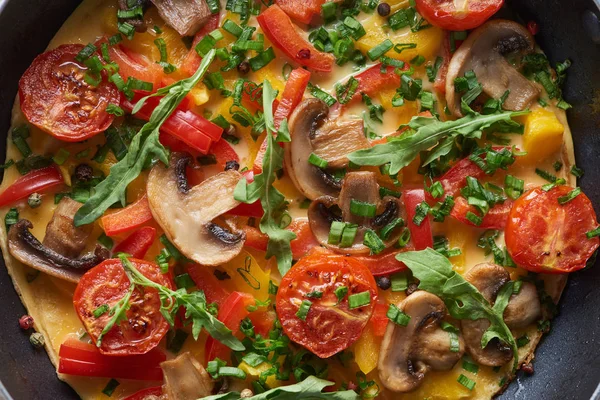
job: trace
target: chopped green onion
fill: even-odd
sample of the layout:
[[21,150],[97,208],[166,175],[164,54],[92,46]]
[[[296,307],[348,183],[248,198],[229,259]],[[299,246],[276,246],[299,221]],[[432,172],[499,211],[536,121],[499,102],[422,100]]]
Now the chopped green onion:
[[374,61],[378,59],[386,53],[393,48],[394,45],[392,41],[388,39],[387,39],[382,42],[376,46],[370,49],[367,53],[367,55],[371,61]]
[[54,162],[58,165],[63,165],[69,157],[70,155],[69,151],[63,148],[61,148],[52,158]]
[[471,359],[463,358],[462,368],[467,371],[476,375],[478,373],[479,369],[479,365],[473,362],[472,361]]
[[398,53],[400,53],[405,50],[412,49],[416,48],[418,46],[414,43],[399,43],[394,46],[394,51]]
[[113,46],[121,42],[122,41],[122,37],[121,34],[118,33],[114,35],[110,37],[109,37],[108,41],[111,46]]
[[126,10],[121,9],[117,10],[117,17],[120,19],[139,19],[143,18],[143,10],[141,6],[137,6],[130,9],[126,9]]
[[392,292],[398,292],[406,290],[408,287],[408,277],[406,272],[398,272],[398,273],[391,275],[390,279],[391,281],[391,288]]
[[19,220],[19,213],[17,208],[11,208],[7,213],[5,216],[4,222],[5,222],[6,231],[10,231],[9,230],[11,226],[16,224]]
[[401,196],[401,193],[397,191],[394,191],[390,189],[384,187],[380,187],[379,190],[379,194],[381,198],[385,197],[386,196],[392,196],[398,198]]
[[398,247],[402,248],[406,246],[409,242],[411,237],[411,233],[409,229],[406,227],[405,227],[402,232],[398,240]]
[[316,298],[318,299],[322,298],[323,292],[321,291],[314,291],[306,294],[306,297],[312,298]]
[[598,227],[595,229],[587,232],[586,235],[588,239],[592,239],[592,238],[600,236],[600,227]]
[[529,337],[526,334],[516,339],[517,348],[518,347],[520,348],[528,344],[530,341]]
[[348,300],[349,308],[350,310],[362,307],[367,305],[370,304],[371,299],[371,295],[369,291],[366,291],[359,293],[348,296]]
[[348,292],[348,287],[344,286],[340,286],[335,289],[334,294],[335,294],[339,304],[347,294]]
[[337,4],[334,2],[327,2],[321,5],[321,14],[323,18],[323,20],[327,23],[334,21],[336,18],[337,8]]
[[538,168],[536,168],[535,171],[536,174],[551,183],[556,182],[556,181],[558,178],[552,174],[544,170],[542,170]]
[[221,8],[221,5],[219,0],[206,0],[206,4],[207,4],[211,14],[218,14]]
[[236,378],[241,380],[246,379],[246,373],[242,370],[240,368],[234,367],[230,367],[226,366],[224,367],[220,367],[218,371],[218,376],[222,376]]
[[380,233],[380,237],[384,240],[388,240],[392,233],[396,228],[404,226],[405,221],[401,218],[396,218],[381,229]]
[[388,310],[386,314],[389,320],[400,326],[407,326],[410,321],[411,317],[402,311],[394,304],[390,304]]
[[436,181],[428,188],[426,188],[432,196],[436,199],[437,199],[443,196],[445,192],[443,187],[440,181]]
[[524,188],[524,180],[515,177],[507,174],[504,181],[505,187],[505,191],[508,197],[515,200],[523,194]]
[[477,383],[464,375],[462,373],[458,378],[457,380],[458,382],[469,390],[472,390],[475,386],[476,384]]
[[371,218],[375,216],[377,211],[377,206],[374,204],[353,199],[351,199],[350,206],[350,210],[351,214],[358,216],[365,217],[369,217]]
[[100,306],[93,311],[93,316],[96,318],[98,318],[110,310],[108,304],[104,304]]
[[584,174],[584,170],[574,165],[569,172],[573,175],[578,178],[581,178]]
[[278,291],[278,286],[275,284],[270,280],[269,282],[268,293],[272,295],[276,295]]
[[553,167],[556,172],[560,171],[562,169],[563,165],[563,163],[559,161],[555,161],[557,162],[553,163]]
[[459,352],[460,348],[460,344],[459,340],[458,335],[459,330],[453,325],[447,322],[443,321],[441,325],[441,328],[445,331],[449,333],[450,341],[450,351],[453,352]]
[[312,302],[308,300],[303,300],[296,314],[296,315],[300,320],[305,321],[308,313],[312,304]]
[[420,226],[427,216],[431,208],[424,200],[423,202],[418,205],[415,210],[415,215],[413,218],[413,223],[418,226]]
[[479,216],[470,211],[468,211],[466,215],[466,219],[472,223],[477,226],[481,225],[481,224],[483,221],[482,217]]
[[370,249],[371,254],[378,254],[385,250],[385,245],[376,233],[372,229],[367,229],[364,234],[364,239],[362,243]]
[[358,225],[354,224],[350,224],[346,223],[346,225],[343,231],[341,241],[339,245],[340,248],[351,247],[353,244],[357,233],[358,227]]
[[350,16],[348,16],[344,19],[343,24],[350,29],[352,38],[355,40],[359,40],[362,36],[366,35],[366,32],[364,28],[359,21],[354,18]]
[[184,274],[179,275],[174,278],[175,283],[178,289],[185,288],[183,289],[188,289],[193,287],[196,285],[188,273],[184,273]]
[[311,153],[308,160],[309,163],[317,167],[322,169],[327,168],[328,164],[328,162],[314,153]]
[[359,81],[354,77],[350,77],[347,83],[342,85],[338,84],[335,85],[337,101],[341,104],[345,104],[349,102],[353,97],[357,90],[359,85]]
[[114,244],[113,240],[104,233],[103,233],[98,237],[97,241],[103,246],[109,250],[110,250],[113,248]]
[[96,46],[91,43],[88,43],[75,57],[75,58],[78,62],[83,63],[97,51],[97,50]]
[[566,180],[562,178],[560,178],[555,181],[556,182],[546,184],[541,187],[542,190],[547,192],[559,185],[563,185],[566,184]]
[[253,71],[257,71],[269,64],[273,60],[275,59],[275,54],[273,49],[274,48],[270,47],[264,51],[260,52],[254,57],[249,59],[248,61],[252,70]]
[[417,55],[417,56],[413,58],[410,62],[410,64],[417,66],[421,66],[426,60],[424,59],[426,58],[421,55]]
[[578,187],[572,190],[566,195],[558,197],[558,202],[561,206],[571,201],[576,198],[576,197],[582,193],[581,188]]
[[309,92],[316,98],[320,99],[330,107],[338,101],[332,96],[328,93],[324,91],[320,88],[318,86],[314,85],[309,82],[308,85]]
[[243,31],[241,27],[231,20],[230,19],[226,19],[223,24],[222,28],[227,32],[231,34],[236,37],[240,37]]
[[27,125],[22,125],[17,127],[12,130],[12,141],[19,151],[24,157],[29,157],[32,153],[31,149],[28,144],[26,140],[30,136],[29,129]]
[[430,82],[435,82],[439,70],[443,63],[443,58],[439,56],[438,56],[435,61],[432,65],[427,65],[426,68],[426,73]]
[[119,32],[126,36],[129,40],[132,40],[135,33],[135,27],[131,24],[127,22],[121,22],[119,21],[117,25],[118,27]]
[[124,116],[125,113],[123,109],[117,105],[113,104],[109,104],[106,108],[106,112],[109,114],[116,115],[114,116],[120,117]]
[[117,380],[113,379],[110,379],[110,380],[102,391],[102,393],[109,397],[111,397],[114,392],[116,389],[120,384]]
[[344,229],[345,229],[346,225],[344,222],[337,221],[333,221],[330,228],[328,239],[328,244],[331,244],[336,245],[340,243]]

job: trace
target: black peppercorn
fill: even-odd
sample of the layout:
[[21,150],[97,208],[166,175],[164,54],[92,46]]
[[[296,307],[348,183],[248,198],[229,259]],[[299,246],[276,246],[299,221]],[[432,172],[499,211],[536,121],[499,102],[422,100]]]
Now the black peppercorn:
[[76,180],[83,182],[87,182],[93,178],[93,171],[92,167],[86,164],[81,164],[76,167],[74,176]]
[[391,281],[389,277],[385,276],[379,276],[375,278],[377,286],[383,290],[388,290],[391,286]]
[[239,72],[242,74],[247,74],[250,70],[250,64],[246,61],[242,61],[237,67],[238,72]]
[[384,17],[389,15],[391,11],[391,8],[389,4],[387,3],[380,3],[377,8],[377,11],[380,16]]
[[226,161],[225,169],[223,170],[227,171],[232,170],[238,171],[240,167],[239,163],[238,162],[234,160],[229,160],[231,161]]

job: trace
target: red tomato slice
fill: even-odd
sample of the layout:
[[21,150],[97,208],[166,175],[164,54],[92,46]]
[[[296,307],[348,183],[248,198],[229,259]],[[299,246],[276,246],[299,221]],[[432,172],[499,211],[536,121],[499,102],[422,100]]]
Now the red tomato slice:
[[304,24],[309,24],[314,16],[321,14],[321,6],[329,0],[276,0],[275,3],[291,18]]
[[152,227],[143,227],[134,232],[128,237],[116,246],[113,251],[114,254],[123,253],[129,254],[133,257],[142,259],[144,257],[156,238],[156,229]]
[[[377,64],[362,72],[356,75],[354,78],[359,81],[358,87],[353,97],[353,101],[361,97],[361,93],[364,93],[370,96],[374,96],[380,91],[385,88],[395,87],[400,86],[400,76],[394,72],[395,68],[391,66],[387,66],[385,74],[381,72],[381,65]],[[409,68],[407,65],[405,69]]]
[[262,12],[257,18],[257,20],[264,33],[274,45],[276,47],[297,63],[317,71],[327,72],[331,72],[334,62],[334,58],[331,54],[318,51],[315,47],[304,39],[297,31],[295,26],[287,15],[278,5],[274,4]]
[[[321,358],[327,358],[347,348],[358,339],[372,315],[377,298],[377,289],[375,281],[368,268],[353,258],[335,255],[312,254],[299,260],[282,279],[276,299],[276,310],[285,333],[291,340],[304,347]],[[370,304],[350,310],[348,296],[368,291],[370,298]],[[304,319],[297,316],[301,304],[305,299],[312,303]],[[339,303],[334,290],[343,286],[349,289],[348,293]],[[308,294],[315,291],[323,292],[321,298],[308,298]]]
[[[155,91],[160,86],[161,82],[164,77],[164,73],[162,67],[156,63],[150,60],[145,56],[132,51],[121,45],[109,46],[109,55],[112,62],[116,62],[119,66],[119,74],[125,82],[131,77],[143,81],[152,83]],[[106,40],[104,38],[100,43]]]
[[[246,307],[255,303],[254,297],[247,293],[239,292],[232,292],[219,308],[218,319],[232,331],[238,337],[241,321],[250,314]],[[229,348],[209,336],[207,339],[205,346],[206,362],[210,361],[217,357],[223,359],[227,359],[230,352]]]
[[85,46],[77,44],[61,45],[36,57],[31,65],[25,72],[19,82],[19,96],[22,111],[28,121],[47,133],[61,140],[69,142],[77,142],[91,137],[107,129],[113,121],[114,116],[105,112],[108,104],[120,104],[120,94],[115,85],[103,78],[98,86],[93,86],[87,83],[84,78],[88,68],[75,61],[75,57]]
[[415,250],[423,250],[427,248],[433,248],[433,240],[430,217],[426,217],[418,227],[413,221],[416,214],[416,209],[418,205],[425,201],[425,193],[424,189],[411,189],[409,190],[404,190],[402,194],[402,198],[405,204],[407,215],[407,225],[411,233],[411,240]]
[[143,389],[133,394],[121,400],[148,400],[158,398],[163,394],[161,385],[157,387],[154,387]]
[[567,273],[579,270],[585,267],[587,261],[594,253],[599,246],[600,241],[598,237],[588,239],[585,233],[598,227],[596,215],[590,200],[583,192],[570,201],[562,205],[558,201],[559,197],[567,195],[573,188],[566,186],[560,186],[546,192],[539,188],[528,191],[516,200],[510,213],[505,233],[506,245],[509,253],[516,264],[530,271],[541,273]]
[[26,198],[33,193],[42,192],[48,189],[55,187],[64,183],[63,177],[60,171],[54,166],[50,166],[45,168],[34,170],[19,178],[0,194],[0,207],[15,203],[19,200]]
[[101,218],[102,225],[107,236],[112,236],[135,229],[152,220],[153,218],[146,195],[145,195],[137,201],[122,209],[113,213],[105,215]]
[[454,199],[455,204],[450,214],[451,216],[464,224],[484,229],[499,229],[501,230],[505,228],[513,204],[512,200],[508,199],[502,204],[498,204],[491,208],[483,218],[481,225],[476,225],[469,221],[466,216],[469,211],[479,216],[480,214],[475,207],[469,205],[467,200],[463,197],[458,197]]
[[[102,354],[123,356],[146,353],[155,348],[167,332],[169,325],[160,312],[161,303],[157,290],[152,288],[144,288],[143,292],[136,288],[131,297],[131,307],[126,313],[127,319],[114,327],[104,336],[99,350]],[[111,317],[107,312],[96,318],[93,312],[103,305],[113,306],[127,294],[130,283],[119,259],[111,259],[103,262],[85,273],[80,280],[76,288],[73,299],[73,303],[77,313],[92,341],[96,343],[99,335]],[[135,267],[147,278],[169,288],[173,286],[168,278],[160,272],[159,266],[147,261],[136,259],[130,259]]]
[[378,337],[384,336],[386,331],[389,320],[387,316],[387,313],[389,305],[382,303],[377,303],[375,306],[372,317],[371,318],[370,323],[373,328],[373,334]]
[[204,292],[208,304],[215,302],[220,308],[230,293],[221,285],[219,280],[215,276],[212,268],[196,264],[189,264],[187,267],[187,272],[195,283],[198,289]]
[[222,139],[213,143],[210,148],[209,153],[214,155],[217,161],[218,166],[222,169],[225,168],[227,161],[235,161],[239,163],[240,159],[237,153],[227,141]]
[[481,25],[500,9],[503,4],[504,0],[465,0],[465,10],[458,10],[455,5],[456,2],[452,0],[416,0],[416,6],[419,13],[430,23],[441,28],[454,31],[461,31],[475,28]]
[[[293,258],[296,260],[300,259],[314,247],[319,247],[319,244],[314,235],[307,220],[301,219],[293,221],[286,229],[295,233],[297,237],[290,242]],[[268,236],[262,233],[259,229],[245,225],[244,230],[246,237],[245,245],[266,252],[268,243]]]
[[[279,129],[281,122],[289,117],[293,111],[302,100],[311,76],[310,72],[301,68],[296,68],[291,72],[284,89],[281,101],[276,108],[274,112],[274,124],[276,129]],[[254,173],[259,175],[262,171],[262,165],[267,146],[267,140],[264,139],[254,161]]]

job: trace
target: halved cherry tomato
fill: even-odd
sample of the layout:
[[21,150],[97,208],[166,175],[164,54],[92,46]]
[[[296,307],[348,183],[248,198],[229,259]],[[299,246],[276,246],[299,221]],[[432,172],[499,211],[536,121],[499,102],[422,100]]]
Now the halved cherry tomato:
[[[109,46],[109,52],[110,60],[117,63],[119,67],[119,74],[126,83],[129,78],[134,78],[143,81],[152,83],[154,90],[158,89],[164,76],[163,68],[158,64],[150,60],[144,55],[134,52],[121,45]],[[99,44],[107,40],[103,39],[98,42]]]
[[[255,303],[254,297],[247,293],[239,292],[232,292],[219,308],[218,319],[225,325],[235,334],[240,335],[239,330],[241,321],[250,314],[246,307]],[[210,361],[217,357],[223,359],[227,359],[231,349],[209,336],[207,339],[205,346],[206,362]]]
[[452,0],[416,0],[416,6],[419,13],[430,23],[441,28],[454,31],[461,31],[475,28],[481,25],[500,9],[503,4],[504,0],[466,0],[459,3],[464,5],[464,9],[457,9],[456,2]]
[[163,379],[162,371],[159,364],[166,360],[166,356],[160,349],[156,348],[143,355],[120,356],[118,357],[103,355],[99,351],[93,344],[86,343],[73,338],[68,338],[60,347],[58,372],[64,374],[80,376],[99,377],[140,380],[158,381]]
[[466,216],[469,211],[479,216],[481,215],[474,206],[470,206],[465,198],[461,196],[454,199],[455,204],[450,214],[451,216],[464,224],[484,229],[504,229],[507,223],[510,211],[513,206],[512,200],[508,199],[503,204],[498,204],[491,208],[485,216],[484,216],[480,225],[476,225],[469,220],[468,220]]
[[45,168],[34,170],[19,178],[5,190],[0,195],[0,207],[15,203],[19,200],[26,198],[33,193],[41,192],[64,183],[64,178],[60,171],[54,166],[50,166]]
[[[139,354],[144,354],[155,348],[167,332],[169,325],[160,312],[161,302],[157,290],[152,288],[144,288],[143,292],[136,288],[131,296],[130,302],[131,306],[126,312],[127,319],[116,325],[104,336],[99,350],[102,354],[119,356]],[[111,317],[107,311],[97,318],[93,312],[105,305],[112,307],[125,296],[130,286],[130,282],[119,259],[109,259],[86,272],[79,281],[73,297],[73,303],[77,313],[92,341],[96,343],[100,334]],[[154,263],[137,259],[131,259],[132,264],[147,278],[166,287],[172,288],[172,283],[166,276],[161,273],[159,266]]]
[[199,66],[202,59],[196,51],[195,49],[198,43],[208,34],[219,27],[220,13],[211,15],[208,20],[202,28],[195,34],[193,42],[191,47],[185,59],[184,59],[180,68],[182,70],[191,76],[196,72]]
[[199,290],[203,290],[208,304],[215,303],[220,307],[231,293],[223,287],[215,276],[212,268],[196,264],[187,264],[187,271]]
[[102,225],[107,236],[112,236],[135,229],[152,220],[153,218],[146,195],[145,194],[142,198],[122,209],[113,213],[105,215],[101,218]]
[[415,250],[423,250],[427,248],[433,248],[433,240],[430,217],[428,216],[422,221],[420,225],[416,225],[413,221],[416,214],[416,209],[418,205],[425,201],[425,193],[424,189],[411,189],[402,191],[402,198],[406,207],[407,217],[407,225],[411,234],[411,240]]
[[274,4],[262,12],[257,18],[257,20],[264,33],[274,45],[276,47],[297,63],[317,71],[327,72],[331,72],[334,62],[334,58],[331,54],[318,51],[315,47],[304,39],[298,32],[295,26],[287,15],[278,5]]
[[291,18],[304,24],[309,24],[314,16],[320,15],[322,5],[329,0],[276,0],[275,3]]
[[585,194],[581,193],[573,199],[564,204],[559,204],[559,198],[568,194],[573,189],[567,186],[559,186],[547,192],[539,188],[528,191],[516,200],[510,214],[506,228],[505,235],[506,246],[510,255],[517,265],[531,271],[541,273],[568,273],[579,270],[585,267],[587,261],[594,253],[600,245],[600,239],[596,237],[588,239],[585,233],[598,227],[596,215],[590,200]]
[[133,394],[121,400],[147,400],[151,399],[158,398],[163,394],[161,385],[157,387],[154,387],[143,389]]
[[389,320],[387,316],[387,313],[389,305],[384,303],[377,303],[375,306],[372,317],[371,318],[370,323],[373,328],[373,334],[378,337],[384,336],[386,331]]
[[[274,124],[276,129],[279,129],[280,125],[284,119],[287,119],[302,100],[311,75],[310,72],[301,68],[297,68],[291,71],[283,92],[281,101],[278,105],[274,112]],[[254,161],[254,173],[259,175],[262,171],[262,165],[267,146],[267,140],[264,139]]]
[[143,227],[133,233],[115,247],[113,251],[114,254],[123,253],[129,254],[135,258],[144,258],[146,253],[153,243],[156,237],[156,229],[152,227]]
[[115,85],[103,78],[97,87],[86,82],[85,77],[87,68],[76,61],[75,57],[85,46],[77,44],[61,45],[36,57],[31,65],[25,72],[19,82],[19,96],[22,111],[29,122],[51,135],[63,141],[72,142],[80,141],[93,136],[107,129],[115,117],[105,111],[109,104],[118,104],[120,100],[120,94]]
[[[314,235],[307,220],[303,219],[298,219],[293,221],[286,229],[296,234],[296,238],[290,242],[291,247],[294,260],[299,260],[313,248],[320,246]],[[245,245],[266,252],[268,243],[268,236],[262,233],[259,229],[245,225],[244,229],[246,236],[246,240]]]
[[[377,298],[377,289],[375,281],[368,268],[353,258],[336,255],[312,254],[299,260],[282,279],[276,298],[276,310],[285,333],[291,340],[304,347],[321,358],[327,358],[347,348],[358,339],[372,315]],[[349,296],[367,292],[370,298],[369,304],[351,310],[349,306]],[[311,302],[310,308],[302,318],[297,315],[304,300]],[[335,291],[342,287],[348,288],[348,293],[339,302]],[[321,297],[308,295],[314,292],[322,292]]]

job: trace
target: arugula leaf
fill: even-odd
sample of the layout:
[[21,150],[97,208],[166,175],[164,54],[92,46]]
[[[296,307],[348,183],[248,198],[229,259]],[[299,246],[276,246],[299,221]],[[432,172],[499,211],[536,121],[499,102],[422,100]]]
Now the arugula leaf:
[[283,277],[291,268],[292,256],[290,241],[296,238],[296,233],[281,228],[281,219],[286,213],[285,209],[287,204],[284,197],[273,185],[277,177],[277,172],[283,168],[284,150],[276,142],[289,142],[290,138],[286,119],[282,122],[279,131],[275,130],[272,111],[272,104],[276,94],[269,82],[265,81],[263,85],[263,101],[267,146],[263,162],[263,170],[261,174],[255,176],[253,182],[248,184],[244,177],[238,183],[234,192],[234,198],[239,201],[250,204],[260,199],[264,213],[259,225],[261,231],[269,236],[266,258],[276,257],[279,271]]
[[[274,388],[246,399],[249,400],[285,400],[308,399],[322,399],[345,400],[360,400],[359,394],[352,390],[322,393],[322,389],[335,383],[311,376],[296,384]],[[203,400],[238,400],[242,398],[239,392],[231,392],[229,393],[221,394],[204,397]]]
[[116,324],[118,324],[125,319],[125,312],[129,307],[129,301],[135,287],[148,287],[158,290],[161,303],[161,313],[170,325],[174,326],[174,317],[181,306],[186,310],[185,318],[192,320],[192,335],[196,341],[203,327],[212,337],[235,351],[244,351],[245,347],[222,322],[215,318],[208,310],[205,296],[202,291],[187,293],[186,289],[181,289],[174,291],[149,279],[139,272],[129,260],[126,254],[120,253],[119,257],[126,274],[131,283],[129,291],[110,311],[113,316],[100,335],[96,345],[100,347],[102,337]]
[[420,152],[433,148],[423,165],[427,165],[436,159],[449,153],[456,137],[461,136],[468,138],[481,138],[482,131],[494,124],[503,123],[514,123],[511,118],[529,113],[528,111],[516,112],[501,112],[489,115],[482,115],[474,111],[463,103],[463,110],[467,112],[465,116],[457,120],[443,122],[433,118],[418,116],[413,117],[407,126],[416,131],[412,134],[408,132],[397,138],[384,144],[380,144],[368,149],[359,150],[348,155],[349,160],[358,165],[379,166],[390,163],[390,175],[396,174],[416,158]]
[[203,59],[198,69],[193,76],[160,89],[155,93],[141,99],[135,106],[131,113],[136,114],[150,97],[159,96],[164,96],[152,113],[149,120],[132,139],[128,152],[123,159],[111,167],[109,175],[95,187],[95,192],[76,213],[74,219],[75,227],[91,223],[100,217],[110,206],[119,201],[122,205],[126,204],[126,189],[129,184],[138,177],[148,159],[155,156],[168,166],[168,152],[159,141],[159,129],[166,120],[190,91],[200,81],[215,57],[215,50],[211,50]]
[[513,290],[513,281],[504,285],[498,294],[493,307],[489,303],[477,289],[453,269],[449,260],[441,254],[429,248],[422,251],[410,251],[396,255],[396,259],[404,263],[412,272],[414,276],[420,281],[419,288],[436,295],[443,299],[452,317],[459,319],[466,319],[475,320],[485,318],[490,322],[490,326],[482,337],[481,344],[483,349],[493,338],[497,338],[511,347],[513,351],[513,366],[516,370],[518,363],[518,351],[514,337],[503,319],[503,314]]

